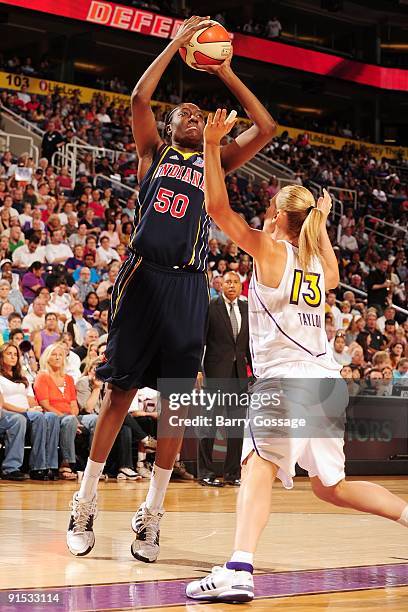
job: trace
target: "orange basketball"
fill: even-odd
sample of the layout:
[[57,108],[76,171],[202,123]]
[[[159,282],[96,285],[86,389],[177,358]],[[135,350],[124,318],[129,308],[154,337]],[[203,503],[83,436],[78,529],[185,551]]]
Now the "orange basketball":
[[[199,66],[218,65],[223,63],[224,59],[230,55],[232,47],[229,34],[225,28],[216,21],[212,21],[211,25],[197,31],[186,45],[182,46],[179,50],[180,55],[186,64],[192,68],[202,70]],[[194,62],[197,66],[192,66]]]

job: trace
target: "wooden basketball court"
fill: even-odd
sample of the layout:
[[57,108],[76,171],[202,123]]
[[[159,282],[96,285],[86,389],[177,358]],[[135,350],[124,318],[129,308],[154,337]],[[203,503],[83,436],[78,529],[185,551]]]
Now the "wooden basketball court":
[[[89,556],[80,559],[71,556],[65,545],[69,501],[77,485],[65,482],[38,483],[30,481],[17,484],[0,481],[0,610],[59,610],[63,611],[160,610],[209,612],[231,609],[228,604],[199,604],[185,599],[184,583],[208,572],[213,565],[223,564],[231,550],[237,489],[229,487],[220,489],[204,488],[195,483],[171,483],[166,500],[166,512],[162,524],[160,559],[154,565],[136,562],[129,552],[132,539],[130,521],[133,513],[144,499],[148,485],[147,481],[132,483],[103,482],[100,486],[99,499],[100,514],[95,524],[96,544]],[[387,520],[329,506],[314,497],[306,479],[296,478],[294,491],[285,491],[277,482],[269,523],[256,556],[255,601],[238,609],[259,611],[382,610],[404,612],[408,611],[408,530]],[[402,477],[372,478],[408,500],[408,480]]]

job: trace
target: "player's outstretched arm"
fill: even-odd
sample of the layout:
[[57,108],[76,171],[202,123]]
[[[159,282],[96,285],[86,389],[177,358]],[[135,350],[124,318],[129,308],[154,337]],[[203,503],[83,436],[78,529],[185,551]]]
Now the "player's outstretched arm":
[[217,75],[234,95],[238,100],[249,118],[253,121],[254,125],[241,134],[232,142],[222,147],[221,154],[222,166],[227,174],[244,164],[263,148],[271,139],[276,132],[277,125],[267,110],[257,98],[246,86],[233,71],[231,67],[232,54],[219,66],[206,66],[206,71]]
[[182,24],[176,36],[153,62],[138,81],[131,95],[132,123],[132,129],[139,158],[148,157],[153,157],[157,149],[163,143],[158,132],[154,115],[151,109],[150,102],[156,88],[164,72],[173,57],[181,46],[190,40],[191,36],[208,23],[208,17],[203,17],[193,16]]
[[271,242],[264,232],[251,228],[242,217],[231,209],[224,179],[224,171],[221,165],[221,152],[220,141],[232,128],[236,120],[236,114],[231,113],[227,119],[225,110],[218,109],[215,114],[209,114],[204,132],[204,166],[205,188],[205,203],[207,212],[227,235],[243,249],[257,260],[266,245],[266,241]]
[[319,244],[321,260],[324,272],[325,283],[326,289],[333,289],[337,287],[340,280],[338,262],[327,232],[327,219],[332,206],[332,201],[329,193],[324,188],[323,193],[324,195],[317,200],[317,208],[322,212],[322,218],[321,229],[319,239]]

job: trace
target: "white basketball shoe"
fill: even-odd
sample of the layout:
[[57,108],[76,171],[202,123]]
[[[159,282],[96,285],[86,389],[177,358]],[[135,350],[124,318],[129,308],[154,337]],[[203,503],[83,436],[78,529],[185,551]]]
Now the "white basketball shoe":
[[136,537],[131,546],[131,554],[137,559],[144,562],[149,563],[156,561],[160,550],[159,542],[160,532],[160,521],[164,513],[164,509],[157,513],[151,513],[144,502],[132,518],[131,526],[136,535]]
[[188,584],[186,588],[186,593],[187,597],[198,600],[205,600],[220,601],[232,603],[243,603],[252,601],[254,597],[254,588],[253,577],[251,573],[247,571],[238,570],[230,570],[225,567],[215,566],[210,574],[202,579],[193,581]]
[[71,514],[69,525],[66,538],[68,548],[73,555],[78,556],[85,556],[91,551],[95,543],[95,538],[93,530],[93,523],[97,515],[97,499],[96,494],[91,501],[86,501],[78,499],[76,492],[70,504]]

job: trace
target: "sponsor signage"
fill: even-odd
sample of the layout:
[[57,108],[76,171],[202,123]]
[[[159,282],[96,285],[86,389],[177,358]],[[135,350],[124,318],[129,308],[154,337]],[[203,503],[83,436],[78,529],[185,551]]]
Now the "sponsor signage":
[[[238,56],[325,76],[338,78],[364,85],[390,90],[408,91],[408,70],[389,68],[359,62],[330,54],[298,47],[280,42],[235,33],[233,38],[234,42],[234,53]],[[0,0],[0,4],[4,4],[80,20],[99,25],[166,39],[174,38],[183,20],[176,18],[162,15],[141,9],[101,0],[19,0]]]

